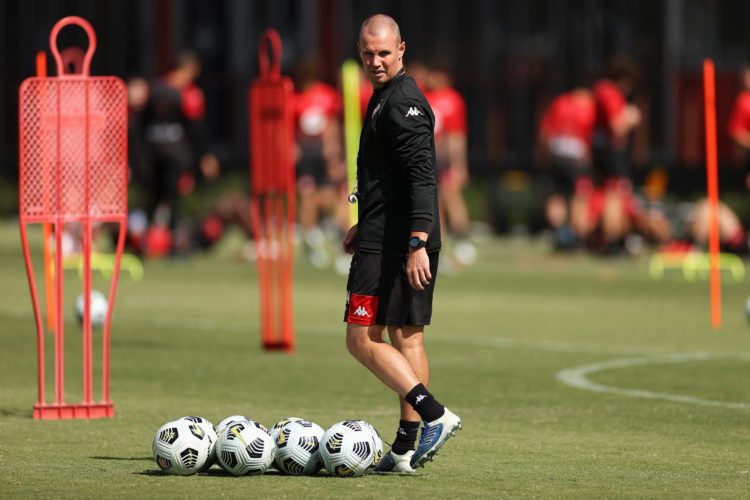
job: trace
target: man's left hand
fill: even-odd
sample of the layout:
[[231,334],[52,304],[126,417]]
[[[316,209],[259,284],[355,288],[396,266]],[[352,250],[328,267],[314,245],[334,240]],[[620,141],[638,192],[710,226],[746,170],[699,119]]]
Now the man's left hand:
[[410,250],[407,263],[406,270],[407,275],[410,286],[417,290],[424,290],[429,284],[432,277],[430,270],[430,263],[428,255],[425,248],[421,248],[414,250]]

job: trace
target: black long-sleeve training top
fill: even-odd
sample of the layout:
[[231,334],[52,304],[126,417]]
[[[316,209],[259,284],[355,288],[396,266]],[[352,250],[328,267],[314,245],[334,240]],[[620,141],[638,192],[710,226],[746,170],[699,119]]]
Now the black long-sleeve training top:
[[357,249],[365,251],[407,252],[411,230],[429,233],[427,252],[439,250],[441,245],[440,222],[438,211],[437,178],[434,139],[434,115],[425,97],[411,76],[401,70],[393,79],[374,91],[368,105],[361,133],[357,163],[358,193],[358,228]]

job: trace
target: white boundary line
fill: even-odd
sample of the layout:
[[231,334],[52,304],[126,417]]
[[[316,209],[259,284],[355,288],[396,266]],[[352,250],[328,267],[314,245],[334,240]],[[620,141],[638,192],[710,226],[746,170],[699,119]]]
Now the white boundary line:
[[706,406],[722,407],[736,409],[750,409],[750,403],[737,403],[703,399],[689,396],[677,395],[640,390],[634,390],[602,385],[592,382],[586,378],[589,374],[604,370],[663,363],[677,363],[691,361],[702,361],[716,359],[725,359],[730,357],[747,361],[750,357],[743,355],[730,356],[707,353],[684,353],[668,355],[617,359],[595,363],[563,370],[557,373],[557,379],[569,386],[594,392],[609,393],[627,396],[654,399],[659,399]]

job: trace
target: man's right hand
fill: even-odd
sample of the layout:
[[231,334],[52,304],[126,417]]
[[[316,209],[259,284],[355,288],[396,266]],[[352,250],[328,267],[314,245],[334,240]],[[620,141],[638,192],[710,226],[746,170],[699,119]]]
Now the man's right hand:
[[359,225],[355,224],[348,230],[345,236],[342,245],[343,251],[348,254],[353,254],[355,250],[358,232],[358,226]]

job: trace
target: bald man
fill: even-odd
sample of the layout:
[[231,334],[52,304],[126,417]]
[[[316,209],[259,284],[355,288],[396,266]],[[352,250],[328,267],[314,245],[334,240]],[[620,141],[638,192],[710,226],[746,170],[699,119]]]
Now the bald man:
[[[360,30],[358,48],[365,72],[373,87],[362,128],[357,165],[358,223],[349,230],[343,242],[344,251],[353,255],[347,286],[346,341],[350,353],[399,396],[401,417],[396,437],[391,449],[376,466],[376,471],[411,472],[433,458],[437,451],[461,426],[460,418],[439,403],[428,390],[429,366],[423,343],[424,326],[430,324],[441,237],[438,207],[434,134],[434,115],[425,97],[403,67],[404,46],[397,23],[386,15],[376,15],[364,20]],[[420,422],[424,422],[418,445],[414,450]],[[391,343],[385,342],[386,329]]]

